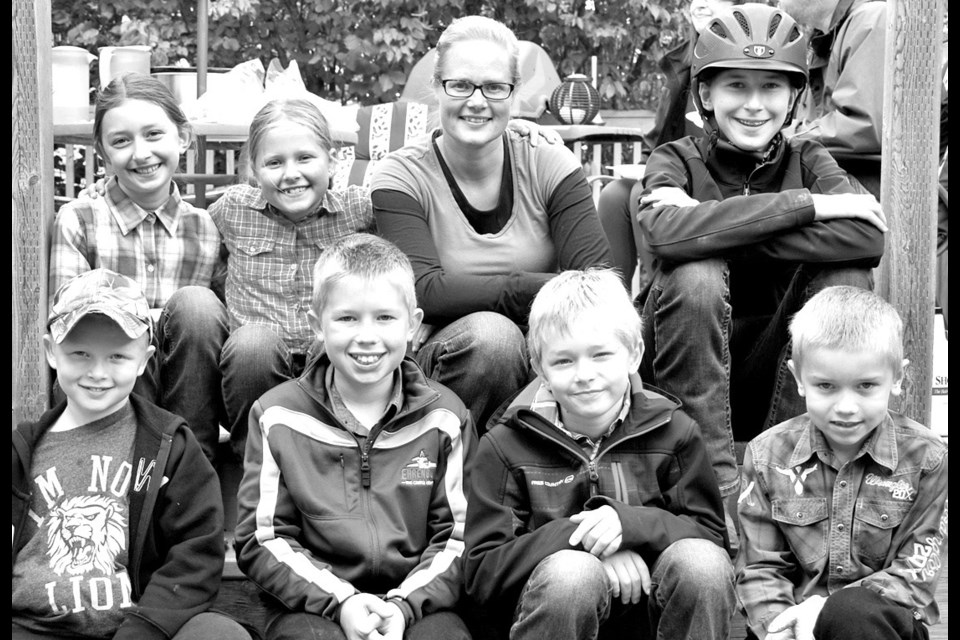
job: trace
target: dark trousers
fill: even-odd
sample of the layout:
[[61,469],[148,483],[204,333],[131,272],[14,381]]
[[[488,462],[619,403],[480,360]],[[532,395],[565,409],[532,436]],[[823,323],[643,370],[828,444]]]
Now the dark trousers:
[[[836,592],[828,597],[814,628],[814,639],[819,640],[929,640],[929,631],[922,622],[914,618],[910,610],[864,587],[849,587]],[[756,636],[748,631],[746,640],[756,640]]]

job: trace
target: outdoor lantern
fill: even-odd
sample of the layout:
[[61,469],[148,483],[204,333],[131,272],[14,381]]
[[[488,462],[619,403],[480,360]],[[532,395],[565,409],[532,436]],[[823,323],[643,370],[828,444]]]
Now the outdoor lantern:
[[550,109],[554,116],[564,124],[573,125],[591,123],[599,112],[600,98],[598,91],[594,88],[585,75],[579,74],[571,74],[553,91],[549,101]]

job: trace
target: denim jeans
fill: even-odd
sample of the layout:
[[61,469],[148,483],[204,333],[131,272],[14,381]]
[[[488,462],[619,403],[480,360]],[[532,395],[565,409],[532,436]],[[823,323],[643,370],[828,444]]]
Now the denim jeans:
[[530,367],[523,333],[514,322],[505,316],[492,312],[474,312],[443,327],[430,336],[415,354],[417,361],[428,377],[446,386],[456,393],[471,412],[479,436],[485,432],[487,421],[500,405],[522,387],[530,379]]
[[175,292],[164,307],[157,325],[154,342],[156,353],[135,386],[135,391],[167,410],[184,418],[195,435],[209,460],[214,463],[219,439],[219,427],[225,416],[221,394],[221,377],[219,364],[221,348],[229,333],[227,311],[223,304],[209,288],[188,285]]
[[[642,243],[640,239],[640,228],[635,215],[637,208],[635,201],[639,196],[639,191],[634,192],[635,198],[631,199],[631,193],[638,184],[643,189],[638,181],[622,178],[610,182],[601,190],[597,205],[598,215],[611,249],[613,264],[621,273],[627,284],[629,286],[637,266]],[[649,267],[648,261],[644,260],[645,267]]]
[[928,640],[929,632],[923,623],[913,617],[911,610],[863,587],[848,587],[837,591],[828,597],[821,611],[814,628],[814,640]]
[[275,330],[265,325],[247,324],[234,330],[224,344],[220,358],[220,369],[222,373],[222,394],[225,408],[231,448],[237,459],[242,460],[248,431],[248,417],[251,406],[261,395],[276,386],[301,374],[306,364],[321,348],[319,341],[315,341],[308,354],[293,353]]
[[529,578],[521,594],[510,635],[511,640],[543,639],[556,640],[620,640],[655,638],[665,640],[699,639],[724,640],[728,638],[733,614],[736,606],[733,567],[725,550],[709,541],[700,539],[684,539],[673,543],[664,551],[651,568],[651,592],[636,604],[623,604],[612,596],[601,560],[583,550],[565,550],[554,553],[541,561]]
[[[346,640],[346,635],[338,623],[315,614],[291,611],[279,606],[268,607],[265,635],[266,640]],[[405,629],[403,636],[404,640],[471,640],[471,636],[464,623],[457,614],[447,611],[442,611],[426,615]]]
[[805,406],[786,363],[790,353],[788,322],[810,296],[826,286],[844,284],[872,288],[870,270],[801,265],[793,271],[775,308],[768,316],[737,317],[731,298],[729,264],[718,258],[659,267],[643,307],[645,350],[640,374],[648,381],[680,399],[686,412],[698,423],[724,498],[736,494],[740,482],[734,448],[734,420],[740,440],[747,440],[768,427],[805,412]]
[[[171,640],[249,640],[253,637],[239,623],[224,615],[214,612],[205,612],[196,615],[185,623]],[[48,634],[32,632],[13,624],[11,640],[57,640],[63,637],[59,634]]]

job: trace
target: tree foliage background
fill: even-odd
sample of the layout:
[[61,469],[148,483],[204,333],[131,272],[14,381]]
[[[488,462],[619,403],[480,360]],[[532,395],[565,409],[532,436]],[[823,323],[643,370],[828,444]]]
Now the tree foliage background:
[[[412,67],[435,43],[445,26],[460,15],[484,14],[502,21],[522,39],[538,43],[547,51],[561,75],[591,72],[591,56],[597,56],[603,109],[655,109],[663,80],[655,62],[687,31],[686,0],[517,0],[494,2],[482,0],[210,0],[208,66],[228,68],[257,57],[266,65],[275,57],[285,66],[295,59],[308,89],[319,96],[344,103],[371,104],[396,100]],[[190,0],[52,0],[54,45],[78,45],[96,54],[100,46],[138,44],[151,45],[153,67],[172,65],[184,58],[192,67],[196,61],[196,3]]]

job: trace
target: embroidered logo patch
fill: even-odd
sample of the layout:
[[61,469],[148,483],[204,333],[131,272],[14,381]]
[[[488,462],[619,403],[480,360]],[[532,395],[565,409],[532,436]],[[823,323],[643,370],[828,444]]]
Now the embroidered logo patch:
[[422,448],[416,457],[415,455],[411,460],[401,471],[401,484],[408,485],[432,485],[437,464],[430,460]]
[[807,477],[817,468],[818,464],[814,463],[811,467],[804,469],[799,465],[792,469],[786,468],[775,468],[778,472],[788,477],[794,486],[795,493],[799,496],[803,494],[803,483]]
[[912,501],[914,496],[915,490],[909,483],[904,480],[893,481],[884,479],[873,473],[868,473],[865,478],[864,483],[869,486],[878,486],[887,489],[891,494],[892,498],[899,500]]
[[532,486],[557,487],[562,485],[571,483],[575,478],[575,474],[569,474],[563,478],[555,481],[541,480],[530,480],[531,487]]

